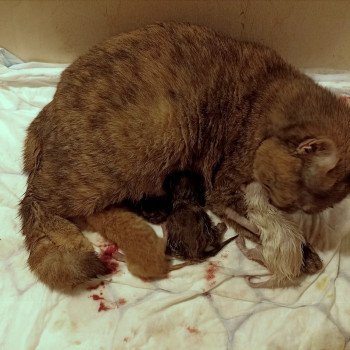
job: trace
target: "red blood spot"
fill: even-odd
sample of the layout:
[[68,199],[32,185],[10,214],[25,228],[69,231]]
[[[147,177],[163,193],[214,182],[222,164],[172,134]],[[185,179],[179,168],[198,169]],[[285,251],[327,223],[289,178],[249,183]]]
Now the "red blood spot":
[[110,269],[112,273],[117,272],[117,269],[119,265],[116,261],[110,261],[107,265]]
[[110,309],[110,308],[106,306],[103,302],[100,302],[100,303],[99,307],[98,312],[105,311],[111,310]]
[[119,298],[121,299],[118,299],[117,304],[119,306],[124,305],[128,302],[123,298]]
[[209,281],[215,278],[215,273],[219,268],[215,263],[211,262],[210,262],[206,272],[206,279]]
[[105,256],[109,256],[111,257],[118,249],[119,248],[115,245],[113,244],[108,246],[107,246],[105,250],[103,251],[103,255]]
[[201,332],[195,327],[191,327],[189,326],[186,328],[188,332],[192,334],[197,334]]
[[93,300],[104,300],[104,298],[96,294],[94,294],[91,296]]
[[106,265],[110,270],[110,274],[111,273],[117,272],[118,264],[118,262],[113,259],[113,255],[118,249],[118,247],[114,244],[110,245],[108,245],[105,250],[102,251],[100,255],[100,258]]

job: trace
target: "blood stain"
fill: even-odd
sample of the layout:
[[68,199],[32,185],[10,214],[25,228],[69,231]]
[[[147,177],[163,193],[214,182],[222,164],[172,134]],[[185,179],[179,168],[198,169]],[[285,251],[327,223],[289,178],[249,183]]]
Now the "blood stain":
[[112,273],[117,272],[118,264],[116,261],[109,261],[109,263],[107,263],[107,265],[110,269]]
[[107,256],[112,257],[112,256],[118,249],[118,248],[115,244],[107,246],[105,250],[102,253],[103,256]]
[[113,259],[113,255],[118,249],[118,247],[114,244],[112,245],[107,246],[107,248],[101,252],[100,257],[100,258],[106,265],[110,270],[110,273],[114,273],[117,272],[118,264],[118,262]]
[[94,300],[104,300],[104,298],[96,294],[94,294],[90,297]]
[[188,332],[192,334],[197,334],[201,332],[195,327],[191,327],[189,326],[186,328]]
[[118,298],[117,305],[120,306],[124,305],[128,302],[123,298],[120,298],[119,300]]
[[206,272],[206,277],[207,281],[209,281],[215,278],[215,273],[219,268],[215,263],[211,262],[210,262]]
[[100,303],[99,307],[98,312],[105,311],[111,310],[110,309],[110,308],[106,306],[103,302],[100,302]]

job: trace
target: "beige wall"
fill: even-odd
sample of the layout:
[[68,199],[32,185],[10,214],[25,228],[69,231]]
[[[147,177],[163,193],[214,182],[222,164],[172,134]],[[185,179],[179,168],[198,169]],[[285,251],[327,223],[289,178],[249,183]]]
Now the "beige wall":
[[171,20],[186,21],[206,25],[218,30],[228,33],[237,38],[251,39],[265,43],[275,48],[288,60],[299,67],[306,67],[350,69],[350,0],[307,1],[297,0],[207,0],[90,0],[0,0],[0,47],[4,47],[25,60],[41,60],[53,62],[69,62],[93,44],[119,32],[133,29],[148,23]]

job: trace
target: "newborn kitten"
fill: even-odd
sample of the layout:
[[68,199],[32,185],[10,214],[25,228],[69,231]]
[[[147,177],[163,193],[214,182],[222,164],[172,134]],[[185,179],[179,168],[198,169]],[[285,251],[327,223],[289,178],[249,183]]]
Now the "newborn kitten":
[[[247,279],[252,287],[269,288],[290,286],[298,283],[298,278],[302,272],[307,273],[317,273],[322,267],[322,262],[317,254],[309,244],[305,240],[297,224],[288,218],[286,214],[277,209],[269,203],[267,192],[259,183],[255,182],[246,186],[245,191],[245,199],[247,206],[247,215],[251,223],[259,229],[261,244],[252,249],[247,249],[245,245],[243,235],[236,241],[241,250],[248,258],[256,261],[264,265],[271,273],[272,277],[268,281],[254,283],[251,278]],[[287,260],[287,264],[282,264],[278,263],[283,259]],[[279,248],[277,256],[276,252],[276,247]]]
[[91,230],[99,233],[106,238],[117,245],[122,252],[118,252],[114,259],[125,262],[130,273],[142,279],[152,280],[164,278],[168,276],[168,272],[179,269],[188,265],[192,264],[192,262],[176,264],[170,264],[170,257],[165,254],[165,239],[157,236],[154,230],[141,218],[125,208],[112,206],[99,213],[95,213],[87,217],[73,218],[72,221],[82,230]]
[[[174,172],[165,179],[164,188],[171,200],[172,206],[172,211],[163,226],[164,231],[167,237],[166,253],[171,256],[185,260],[200,261],[215,255],[227,244],[232,241],[236,236],[229,239],[222,243],[221,240],[227,228],[224,223],[220,223],[215,226],[203,207],[205,203],[204,193],[205,193],[203,178],[199,175],[192,172],[183,172]],[[209,250],[210,246],[213,249]]]
[[[93,214],[78,222],[80,229],[89,229],[98,232],[109,240],[115,243],[123,252],[125,261],[130,272],[137,277],[151,279],[161,278],[166,277],[170,267],[169,261],[165,255],[165,242],[163,238],[158,237],[152,228],[144,220],[128,210],[121,208],[114,208],[112,207],[102,212]],[[120,260],[119,256],[116,260]]]
[[[237,194],[241,185],[256,179],[270,187],[269,194],[272,204],[284,210],[300,209],[309,212],[317,212],[343,199],[350,191],[348,166],[350,155],[349,128],[350,112],[346,104],[289,65],[271,49],[258,44],[238,41],[205,28],[188,24],[167,23],[148,26],[142,29],[116,36],[95,47],[79,58],[63,72],[53,100],[42,110],[28,128],[24,151],[24,171],[28,176],[28,187],[20,205],[20,213],[26,245],[30,253],[28,262],[31,269],[40,279],[53,288],[73,286],[104,272],[105,267],[95,254],[92,246],[68,217],[87,216],[100,211],[112,204],[118,205],[127,200],[136,202],[143,198],[165,195],[162,186],[167,175],[181,169],[192,169],[202,174],[205,181],[207,203],[215,214],[224,217],[227,207],[244,213],[244,205]],[[271,168],[282,175],[269,182],[264,177],[265,168]],[[280,266],[287,264],[290,260],[281,258],[278,245],[271,246]],[[253,171],[253,164],[258,152],[264,161]],[[291,261],[301,263],[300,252],[293,250],[294,257]],[[275,147],[265,147],[271,138],[276,140]]]

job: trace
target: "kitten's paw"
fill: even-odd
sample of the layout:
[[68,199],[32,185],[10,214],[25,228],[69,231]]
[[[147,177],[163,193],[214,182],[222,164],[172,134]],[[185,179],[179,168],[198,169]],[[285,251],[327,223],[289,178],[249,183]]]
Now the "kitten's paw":
[[248,258],[248,259],[256,262],[263,266],[265,266],[265,264],[261,249],[261,247],[259,246],[250,249],[246,247],[245,240],[243,236],[239,235],[236,239],[236,244],[244,256]]

